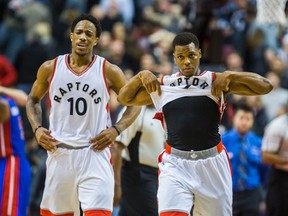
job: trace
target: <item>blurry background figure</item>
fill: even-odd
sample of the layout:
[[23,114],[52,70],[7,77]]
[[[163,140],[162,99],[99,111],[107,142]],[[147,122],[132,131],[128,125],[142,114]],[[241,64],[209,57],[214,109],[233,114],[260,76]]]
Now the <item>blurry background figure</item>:
[[[119,12],[119,14],[123,17],[123,21],[126,28],[130,28],[132,24],[133,19],[135,10],[134,1],[132,0],[100,0],[100,6],[102,10],[106,13],[109,13],[109,10],[111,10],[111,7],[116,8]],[[102,23],[103,26],[107,25],[103,23]]]
[[[164,131],[160,121],[153,118],[156,112],[154,106],[143,106],[141,113],[132,125],[124,131],[117,137],[114,149],[114,153],[116,157],[114,161],[116,191],[115,192],[115,199],[120,200],[120,211],[119,216],[135,215],[141,215],[158,216],[157,198],[158,178],[158,156],[164,148],[165,140]],[[121,168],[122,153],[123,159],[123,165]],[[122,114],[123,110],[119,113],[119,118]],[[122,188],[122,194],[121,201],[120,199],[121,190]]]
[[288,215],[288,202],[287,198],[288,194],[288,114],[287,110],[288,108],[288,102],[286,105],[286,113],[281,115],[270,122],[265,130],[263,139],[262,152],[262,158],[263,162],[272,166],[268,175],[267,192],[266,204],[267,206],[267,216],[284,216]]
[[273,86],[273,90],[267,94],[262,96],[261,97],[262,100],[265,107],[268,118],[269,121],[282,114],[285,112],[285,106],[288,100],[288,90],[281,87],[280,84],[280,80],[279,76],[275,73],[274,72],[270,72],[265,76],[272,82]]
[[256,14],[255,18],[252,22],[248,29],[247,36],[250,46],[250,53],[249,70],[257,73],[261,75],[265,76],[266,72],[269,68],[266,62],[264,53],[268,50],[272,50],[276,54],[281,46],[281,38],[287,26],[285,11],[287,0],[272,0],[274,1],[266,0],[256,0]]
[[30,36],[31,32],[36,24],[40,22],[47,22],[52,25],[51,13],[48,7],[44,4],[38,1],[30,0],[20,1],[22,0],[13,0],[8,3],[7,8],[7,17],[4,18],[3,24],[0,28],[0,35],[1,33],[0,42],[0,51],[5,54],[10,61],[14,64],[17,55],[19,51],[25,44],[26,38]]
[[107,31],[103,31],[101,35],[101,37],[96,47],[95,48],[97,53],[102,56],[106,58],[109,57],[109,50],[110,44],[112,40],[112,38],[111,33]]
[[253,111],[254,115],[254,122],[253,126],[251,130],[261,137],[263,137],[265,127],[269,122],[265,107],[260,96],[247,96],[245,98],[247,105],[251,107]]
[[[51,38],[52,35],[50,25],[44,22],[43,23],[39,23],[32,28],[26,44],[20,50],[16,57],[15,61],[15,65],[18,75],[17,88],[23,90],[27,95],[30,91],[33,83],[36,78],[37,72],[38,69],[43,62],[50,58],[51,54],[50,51],[53,46],[53,42]],[[26,111],[25,107],[19,109],[23,120],[23,124],[25,133],[25,139],[28,140],[34,139],[34,134],[29,123],[26,115]],[[48,120],[46,114],[46,104],[42,103],[42,109],[44,110],[42,118],[43,118],[44,125],[48,126]]]
[[16,89],[12,89],[0,86],[0,132],[1,136],[0,147],[0,192],[1,196],[0,203],[0,209],[1,215],[8,215],[27,216],[27,209],[29,202],[31,171],[30,166],[26,158],[25,151],[25,142],[20,113],[17,105],[25,106],[27,95],[23,92]]
[[244,103],[239,103],[236,108],[233,120],[233,128],[222,135],[222,141],[227,150],[231,162],[232,168],[233,194],[233,216],[260,216],[260,203],[263,202],[262,191],[262,186],[265,168],[261,163],[261,137],[251,131],[254,121],[254,115],[251,107]]
[[249,31],[260,30],[263,34],[264,38],[263,39],[263,47],[271,49],[276,53],[280,46],[280,38],[283,31],[287,25],[285,11],[286,4],[287,0],[276,0],[272,1],[268,0],[256,0],[256,18],[250,27]]
[[145,70],[145,69],[155,72],[157,69],[157,65],[153,56],[154,55],[149,54],[145,54],[141,56],[140,61],[140,66],[139,70]]
[[0,85],[7,87],[11,87],[16,85],[17,79],[17,75],[15,67],[12,64],[4,55],[0,55]]

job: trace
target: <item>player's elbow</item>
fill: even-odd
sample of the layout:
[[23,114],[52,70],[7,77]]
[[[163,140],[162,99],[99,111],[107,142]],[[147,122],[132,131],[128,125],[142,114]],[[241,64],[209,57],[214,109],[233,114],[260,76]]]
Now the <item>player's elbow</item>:
[[267,80],[266,89],[265,87],[266,92],[263,94],[266,94],[270,92],[271,90],[272,92],[273,86],[272,82],[268,79]]
[[126,97],[124,96],[126,95],[120,94],[117,96],[117,101],[121,104],[125,106],[131,106],[131,100],[130,100]]

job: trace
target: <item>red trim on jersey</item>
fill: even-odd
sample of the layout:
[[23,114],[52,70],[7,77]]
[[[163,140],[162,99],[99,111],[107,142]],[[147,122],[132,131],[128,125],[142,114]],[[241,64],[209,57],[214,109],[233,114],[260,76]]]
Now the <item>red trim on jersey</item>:
[[181,75],[180,71],[179,73],[178,71],[176,74],[176,77],[180,77]]
[[111,211],[103,210],[88,210],[84,212],[84,216],[96,216],[94,215],[101,216],[111,216],[112,214],[112,212]]
[[162,212],[161,211],[160,216],[188,216],[188,214],[183,212],[180,212],[173,211],[169,212]]
[[219,122],[220,125],[220,122],[224,113],[225,108],[226,108],[227,103],[225,100],[224,103],[221,103],[221,98],[219,98],[218,107],[219,117],[220,115]]
[[14,179],[14,185],[13,196],[12,211],[12,215],[18,215],[18,210],[19,192],[20,184],[19,186],[20,174],[20,164],[19,159],[18,157],[14,157],[15,159],[15,165],[14,170],[15,168]]
[[161,120],[160,121],[162,126],[164,129],[164,117],[162,112],[158,112],[154,115],[153,119]]
[[[54,60],[54,64],[51,76],[49,82],[48,87],[49,92],[50,90],[50,86],[55,74],[57,62],[58,62],[58,55]],[[47,97],[46,102],[47,107],[51,107],[51,101],[50,97]]]
[[55,72],[58,59],[58,55],[54,60],[54,64],[51,76],[49,81],[48,88],[49,89],[50,89],[50,85],[53,79]]
[[106,63],[106,61],[108,60],[104,59],[102,70],[103,76],[107,91],[108,91],[108,92],[110,96],[110,91],[107,80],[106,75],[105,69]]
[[200,73],[199,76],[205,75],[204,74],[208,71],[204,71]]
[[[225,149],[224,144],[223,146],[222,140],[216,145],[217,149],[217,152],[220,153]],[[171,154],[171,149],[172,147],[167,143],[166,142],[165,151],[167,154]]]
[[[19,189],[20,165],[19,158],[15,156],[12,156],[7,158],[6,163],[5,174],[3,186],[3,190],[2,194],[3,194],[2,198],[3,202],[2,201],[1,215],[9,215],[14,216],[18,215],[18,211],[19,193]],[[12,160],[14,160],[14,166],[12,166]],[[10,194],[10,189],[14,190],[11,193],[13,194]],[[11,212],[7,211],[11,210]]]
[[165,76],[166,76],[168,75],[163,75],[160,80],[160,84],[163,85],[164,85],[164,82],[163,81]]
[[54,214],[48,210],[40,209],[40,215],[43,216],[74,216],[74,213],[73,212],[69,213],[59,214]]
[[167,142],[165,146],[165,151],[167,154],[171,154],[171,147]]
[[216,76],[215,72],[212,72],[212,82],[215,80]]
[[[110,160],[109,160],[111,165],[113,165],[113,161],[111,148],[109,148],[110,156]],[[115,145],[114,142],[110,144],[110,146],[114,146]]]
[[10,161],[9,158],[6,161],[6,166],[5,170],[3,186],[2,197],[2,202],[1,215],[7,215],[8,204],[9,190],[10,175],[11,171],[11,159]]
[[[222,145],[223,147],[224,152],[225,151],[227,159],[229,164],[231,177],[232,177],[232,167],[230,158],[226,149],[224,145]],[[221,142],[222,142],[222,141],[221,140]]]
[[92,56],[92,60],[89,64],[83,71],[79,73],[77,72],[70,66],[69,61],[69,56],[72,54],[67,54],[65,57],[65,61],[66,65],[68,68],[74,75],[79,76],[83,75],[86,72],[90,69],[96,60],[97,56],[95,55]]
[[0,155],[2,157],[6,157],[10,155],[12,155],[13,151],[12,146],[11,133],[11,129],[10,120],[2,124],[3,126],[3,131],[0,133],[3,133],[4,139],[1,141],[4,141],[4,143],[1,142]]

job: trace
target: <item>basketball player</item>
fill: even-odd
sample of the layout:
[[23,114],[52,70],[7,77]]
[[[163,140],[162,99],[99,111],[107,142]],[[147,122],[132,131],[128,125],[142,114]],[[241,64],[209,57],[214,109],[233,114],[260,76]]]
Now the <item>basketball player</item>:
[[208,216],[232,216],[232,188],[231,173],[228,159],[222,144],[219,132],[219,122],[225,106],[225,96],[229,93],[249,95],[267,94],[272,88],[270,82],[265,78],[253,73],[226,71],[222,73],[206,71],[201,73],[199,69],[201,54],[197,37],[191,33],[184,32],[177,35],[172,42],[174,59],[180,71],[170,76],[165,76],[159,81],[152,72],[145,70],[140,72],[135,76],[121,89],[118,100],[125,105],[144,105],[154,103],[158,111],[162,111],[164,124],[168,134],[166,149],[159,158],[159,178],[158,199],[160,216],[188,216],[193,206],[193,216],[203,215]]
[[0,186],[0,192],[1,196],[0,201],[0,209],[1,215],[22,216],[26,216],[29,198],[30,188],[31,170],[30,165],[25,156],[25,145],[23,129],[20,113],[17,105],[24,105],[27,99],[27,95],[24,92],[17,89],[12,89],[0,86]]
[[[140,107],[128,107],[122,118],[116,124],[111,127],[108,103],[109,99],[109,92],[112,90],[118,93],[121,87],[125,84],[126,80],[120,68],[110,63],[103,58],[92,53],[94,47],[98,42],[101,32],[100,22],[91,15],[81,15],[72,22],[70,37],[72,48],[71,54],[61,55],[52,60],[44,62],[39,68],[36,80],[29,95],[27,105],[27,115],[38,142],[48,153],[45,187],[40,209],[41,216],[57,215],[74,216],[79,215],[79,202],[85,216],[97,215],[102,216],[111,215],[113,206],[114,180],[111,162],[111,155],[108,147],[122,131],[126,129],[136,118],[140,111]],[[48,91],[51,102],[50,123],[49,130],[42,126],[40,101]]]

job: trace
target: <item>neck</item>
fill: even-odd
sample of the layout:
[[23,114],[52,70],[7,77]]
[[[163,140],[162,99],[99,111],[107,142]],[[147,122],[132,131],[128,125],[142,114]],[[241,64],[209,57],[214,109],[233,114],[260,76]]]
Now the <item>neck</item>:
[[92,61],[93,57],[93,55],[92,54],[81,56],[77,55],[72,53],[69,58],[69,61],[71,65],[75,65],[80,66],[87,65]]

